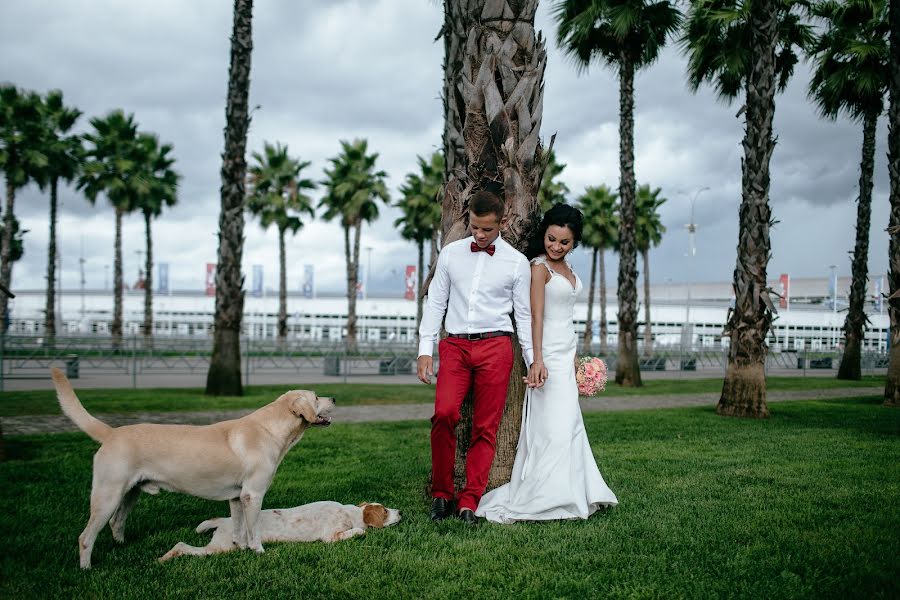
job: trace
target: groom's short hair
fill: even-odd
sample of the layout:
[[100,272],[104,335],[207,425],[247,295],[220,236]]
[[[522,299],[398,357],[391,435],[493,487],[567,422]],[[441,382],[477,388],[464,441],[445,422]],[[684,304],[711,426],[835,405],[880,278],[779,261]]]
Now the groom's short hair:
[[479,217],[491,214],[495,214],[499,222],[505,215],[505,204],[503,200],[493,193],[485,190],[482,190],[473,195],[470,201],[470,211]]

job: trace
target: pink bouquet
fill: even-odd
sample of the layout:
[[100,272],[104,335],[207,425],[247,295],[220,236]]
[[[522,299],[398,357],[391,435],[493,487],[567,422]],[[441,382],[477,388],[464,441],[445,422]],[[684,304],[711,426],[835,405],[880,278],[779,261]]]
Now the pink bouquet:
[[604,362],[598,357],[583,357],[578,360],[578,365],[576,371],[576,379],[579,395],[584,396],[595,396],[604,390],[607,382],[607,368]]

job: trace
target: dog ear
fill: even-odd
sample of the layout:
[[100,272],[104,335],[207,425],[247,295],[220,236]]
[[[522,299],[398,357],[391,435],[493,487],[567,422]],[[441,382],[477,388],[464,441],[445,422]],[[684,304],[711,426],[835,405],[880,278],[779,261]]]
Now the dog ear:
[[318,417],[311,401],[301,395],[292,399],[289,404],[291,412],[296,416],[305,420],[310,424],[315,423]]
[[367,526],[377,528],[383,528],[387,515],[386,509],[381,504],[368,504],[363,507],[363,521]]

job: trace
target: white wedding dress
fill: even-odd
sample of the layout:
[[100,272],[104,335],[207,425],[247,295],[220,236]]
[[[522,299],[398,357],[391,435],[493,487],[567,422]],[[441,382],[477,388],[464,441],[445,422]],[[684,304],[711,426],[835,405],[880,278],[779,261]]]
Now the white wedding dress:
[[510,482],[485,494],[478,505],[476,515],[498,523],[568,519],[585,519],[602,506],[615,506],[619,501],[606,484],[597,466],[584,428],[575,378],[574,361],[576,345],[573,317],[576,296],[583,286],[578,276],[574,288],[566,277],[553,271],[541,255],[532,260],[532,264],[542,264],[550,271],[551,277],[545,288],[542,351],[548,377],[544,386],[526,392],[520,436]]

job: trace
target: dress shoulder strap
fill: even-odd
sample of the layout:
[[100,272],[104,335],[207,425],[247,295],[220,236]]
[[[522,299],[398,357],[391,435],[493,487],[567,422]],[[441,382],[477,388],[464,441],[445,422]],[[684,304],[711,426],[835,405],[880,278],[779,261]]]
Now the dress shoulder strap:
[[554,270],[550,266],[547,262],[546,256],[540,255],[531,260],[530,263],[534,265],[543,265],[551,274],[555,274]]

